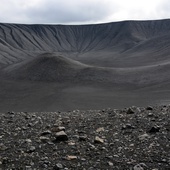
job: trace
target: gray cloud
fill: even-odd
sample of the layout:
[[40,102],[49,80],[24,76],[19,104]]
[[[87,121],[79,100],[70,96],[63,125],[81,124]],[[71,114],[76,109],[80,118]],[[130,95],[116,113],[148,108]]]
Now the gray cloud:
[[[68,2],[61,0],[56,0],[58,1],[51,0],[49,4],[49,1],[43,1],[39,8],[35,7],[29,8],[26,13],[30,18],[34,18],[37,22],[43,23],[41,22],[50,23],[66,23],[77,22],[96,21],[103,20],[113,12],[113,10],[116,10],[115,5],[112,4],[110,0],[106,1],[98,0],[89,1],[91,0],[86,0],[82,1],[85,3],[81,3],[83,2],[79,0],[66,1]],[[111,6],[108,6],[110,2]]]
[[0,17],[0,22],[27,23],[29,24],[32,23],[36,24],[41,23],[46,23],[63,24],[74,23],[78,24],[87,23],[108,22],[120,20],[135,19],[157,19],[166,18],[170,17],[170,0],[127,0],[129,1],[121,0],[31,0],[27,1],[23,0],[0,0],[1,4]]
[[159,5],[157,10],[157,14],[162,16],[162,18],[170,18],[170,1],[168,0],[163,0]]
[[116,3],[113,3],[112,0],[30,0],[24,4],[23,0],[1,0],[0,1],[2,1],[2,9],[0,12],[0,22],[11,22],[32,23],[69,23],[90,22],[95,22],[103,20],[113,13],[113,11],[116,11]]

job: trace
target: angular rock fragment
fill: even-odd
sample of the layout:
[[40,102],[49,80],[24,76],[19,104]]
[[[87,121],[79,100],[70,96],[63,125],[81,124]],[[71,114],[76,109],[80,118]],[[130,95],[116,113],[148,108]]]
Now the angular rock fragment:
[[135,112],[131,109],[133,108],[129,108],[126,113],[129,114],[134,114]]
[[146,106],[146,110],[153,110],[153,107],[152,106],[148,106],[147,108]]
[[25,170],[32,170],[32,167],[30,166],[25,166]]
[[160,131],[160,127],[158,126],[153,126],[149,131],[149,133],[155,133]]
[[142,166],[139,164],[137,165],[135,165],[133,169],[134,170],[144,170]]
[[57,132],[55,135],[56,141],[67,141],[68,140],[68,136],[67,135],[64,131],[59,131],[61,132]]
[[27,143],[31,143],[33,141],[30,139],[25,139],[26,144]]
[[8,149],[8,147],[7,147],[2,143],[0,143],[0,151],[4,151]]
[[145,133],[146,134],[140,135],[138,136],[139,140],[145,140],[151,137],[149,135]]
[[10,115],[16,114],[12,111],[9,111],[8,114],[12,114]]
[[97,136],[96,136],[94,140],[94,143],[103,144],[104,142],[104,140]]
[[65,158],[68,160],[73,160],[77,159],[77,156],[69,155]]
[[96,132],[99,132],[97,133],[104,131],[104,127],[101,127],[97,129]]
[[52,132],[56,132],[65,131],[65,127],[59,126],[56,127],[55,125],[51,130]]
[[127,124],[122,126],[122,130],[129,129],[134,129],[135,127],[130,124]]
[[77,144],[74,142],[69,142],[68,145],[71,146],[75,146]]
[[2,164],[8,164],[10,161],[11,160],[7,157],[3,157],[5,158],[2,158]]
[[109,166],[113,166],[113,163],[109,161],[108,164]]
[[135,165],[133,169],[136,170],[144,170],[144,167],[146,170],[147,167],[145,163],[140,163],[136,165]]
[[36,148],[34,147],[36,146],[30,146],[30,148],[26,151],[29,153],[34,152]]
[[148,115],[148,117],[153,117],[153,113],[151,112],[149,112]]
[[59,163],[57,163],[53,168],[53,170],[58,170],[63,169],[63,165]]
[[50,139],[49,138],[44,136],[40,136],[40,140],[43,142],[48,142]]
[[51,133],[51,131],[49,130],[47,130],[43,132],[42,131],[41,136],[52,134]]
[[86,141],[87,137],[86,135],[82,136],[79,136],[79,141]]

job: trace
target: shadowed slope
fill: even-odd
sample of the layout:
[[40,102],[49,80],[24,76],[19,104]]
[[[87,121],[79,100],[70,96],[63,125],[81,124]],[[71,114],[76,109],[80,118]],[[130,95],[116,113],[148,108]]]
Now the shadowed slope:
[[138,85],[136,86],[152,85],[156,83],[160,84],[161,83],[170,81],[169,75],[170,71],[169,63],[165,63],[158,65],[154,65],[138,67],[126,68],[111,68],[101,67],[86,65],[68,58],[61,56],[59,56],[54,53],[45,53],[36,57],[20,63],[14,64],[3,69],[2,74],[5,79],[17,80],[18,81],[20,80],[45,82],[72,83],[76,83],[80,84],[89,83],[95,84],[96,83],[103,83],[109,85],[115,86],[119,84],[126,86],[129,84]]
[[3,69],[3,74],[2,74],[6,79],[17,80],[21,80],[47,82],[76,82],[81,83],[90,81],[102,81],[111,82],[112,80],[112,74],[113,70],[104,68],[89,66],[65,57],[56,55],[57,54],[51,53],[45,53],[40,55],[35,58],[30,59],[23,62],[17,63]]
[[53,25],[29,25],[7,24],[0,24],[0,72],[1,76],[0,87],[0,108],[4,111],[10,110],[25,111],[48,111],[80,109],[95,109],[109,107],[123,107],[133,105],[139,105],[141,106],[150,104],[167,103],[170,101],[169,95],[170,89],[170,20],[161,20],[159,21],[131,21],[92,25],[75,26]]
[[70,80],[74,78],[79,70],[80,70],[87,67],[85,64],[81,64],[81,63],[64,57],[49,53],[45,53],[45,54],[40,55],[35,58],[16,64],[10,66],[4,69],[4,72],[6,76],[15,80],[22,80],[41,81],[57,81],[62,82],[60,81]]
[[[163,54],[163,60],[169,56],[170,44],[168,37],[170,36],[170,20],[160,20],[156,21],[127,21],[104,24],[88,25],[77,26],[75,25],[30,25],[8,24],[0,24],[0,63],[6,64],[10,64],[18,62],[45,52],[54,52],[86,63],[100,66],[119,67],[123,67],[136,65],[140,65],[141,62],[131,60],[131,56],[144,59],[143,60],[142,64],[153,64],[152,60],[147,60],[152,54],[152,58],[160,58],[159,61],[161,61],[161,57]],[[130,62],[126,59],[130,57]]]
[[6,79],[12,80],[14,81],[18,81],[22,80],[36,82],[46,82],[67,83],[76,83],[80,84],[89,83],[95,83],[99,82],[108,83],[115,82],[118,75],[116,74],[117,70],[108,68],[101,67],[97,67],[83,64],[79,62],[62,56],[58,56],[57,54],[53,53],[44,53],[34,58],[8,66],[2,70],[2,76]]

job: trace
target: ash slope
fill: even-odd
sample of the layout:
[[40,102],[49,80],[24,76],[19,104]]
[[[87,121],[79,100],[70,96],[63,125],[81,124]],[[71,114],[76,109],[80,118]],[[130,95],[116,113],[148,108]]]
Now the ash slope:
[[0,96],[0,107],[2,111],[12,110],[17,111],[25,110],[30,111],[48,111],[82,109],[100,109],[108,107],[114,107],[118,108],[133,105],[137,105],[141,106],[150,104],[168,103],[170,100],[169,96],[170,86],[170,69],[169,65],[170,61],[170,20],[161,20],[157,21],[134,21],[118,22],[105,24],[77,26],[51,25],[29,25],[7,24],[0,24]]
[[104,24],[75,26],[77,25],[29,25],[7,24],[0,24],[0,63],[5,65],[15,63],[26,59],[27,58],[34,57],[43,52],[56,52],[65,56],[71,58],[81,61],[84,63],[101,66],[118,67],[126,67],[148,65],[162,62],[169,61],[170,35],[170,20],[160,20],[156,21],[127,21]]
[[53,53],[45,53],[34,58],[8,66],[1,71],[0,94],[0,105],[1,111],[15,110],[16,111],[54,111],[59,110],[63,111],[77,109],[100,109],[108,107],[114,108],[127,107],[131,105],[137,105],[144,106],[151,104],[168,103],[169,99],[169,67],[169,63],[159,66],[154,65],[150,66],[127,68],[111,68],[92,66],[61,56],[59,56]]
[[160,84],[170,81],[169,75],[170,73],[170,63],[166,63],[158,65],[153,65],[140,67],[124,68],[111,68],[87,65],[80,62],[66,57],[60,56],[54,53],[43,53],[34,58],[21,62],[11,65],[3,69],[1,76],[7,79],[15,81],[22,81],[43,82],[66,83],[74,83],[81,84],[85,82],[93,84],[97,83],[102,83],[114,86],[120,84],[125,85],[123,84],[135,85],[141,87],[148,85],[155,85],[156,83]]
[[82,70],[86,68],[87,68],[87,66],[71,59],[60,56],[55,55],[55,54],[54,54],[47,53],[40,55],[35,58],[27,60],[26,61],[11,65],[3,70],[4,76],[4,77],[8,77],[9,79],[21,81],[20,80],[32,81],[55,82],[59,82],[73,80],[76,78],[77,73]]

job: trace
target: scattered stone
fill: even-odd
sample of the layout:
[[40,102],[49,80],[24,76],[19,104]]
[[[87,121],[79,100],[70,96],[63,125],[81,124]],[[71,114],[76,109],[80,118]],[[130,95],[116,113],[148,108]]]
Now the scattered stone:
[[147,167],[145,163],[140,163],[134,166],[134,170],[144,170],[144,168],[148,168]]
[[67,141],[68,140],[68,136],[67,135],[64,131],[59,131],[61,132],[57,132],[55,135],[56,141]]
[[153,126],[149,131],[149,133],[155,133],[160,131],[160,127],[158,126]]
[[42,131],[41,136],[43,136],[51,134],[51,131],[50,130],[47,130],[43,132]]
[[79,136],[79,141],[86,141],[87,137],[88,136],[83,135],[85,136]]
[[139,164],[137,165],[135,165],[133,169],[136,170],[144,170],[143,167]]
[[89,144],[91,150],[95,150],[97,148],[95,146],[90,143]]
[[12,111],[11,111],[10,111],[7,113],[12,115],[16,113]]
[[70,161],[70,160],[74,160],[77,159],[77,156],[69,155],[65,158]]
[[134,147],[135,145],[133,143],[128,146],[130,147]]
[[24,125],[22,128],[23,130],[27,130],[27,129]]
[[104,127],[101,127],[96,130],[97,133],[102,132],[104,131]]
[[8,164],[10,161],[8,157],[4,157],[2,160],[2,164]]
[[57,163],[53,168],[53,170],[58,170],[63,169],[63,165],[59,163]]
[[146,110],[153,110],[153,107],[152,106],[148,106],[147,108],[146,106]]
[[81,158],[81,161],[86,161],[86,159],[85,158]]
[[[126,113],[128,109],[116,110],[114,115],[113,109],[107,109],[103,112],[98,110],[81,111],[71,112],[73,111],[60,113],[56,112],[42,113],[16,113],[11,115],[2,112],[0,115],[0,169],[25,169],[29,170],[40,169],[66,170],[77,169],[87,170],[94,169],[110,169],[149,170],[169,169],[170,162],[169,153],[170,144],[169,143],[169,136],[170,128],[169,123],[170,119],[169,115],[170,109],[170,105],[165,108],[161,106],[155,106],[151,112],[145,109],[147,108],[141,108],[139,112],[135,107],[130,107],[136,114],[128,114]],[[11,116],[12,116],[13,123],[8,124]],[[32,127],[26,126],[30,123],[32,123]],[[143,163],[139,163],[143,161],[148,165],[148,167]],[[30,119],[25,119],[26,114]],[[50,130],[55,127],[54,131]]]
[[[119,155],[113,155],[113,157],[118,158],[119,158]],[[119,151],[120,153],[120,148]]]
[[104,140],[97,136],[96,136],[94,140],[94,143],[103,144],[104,142]]
[[73,142],[69,142],[68,144],[69,146],[73,146],[77,143]]
[[32,170],[32,167],[30,166],[25,166],[25,170]]
[[60,131],[65,131],[65,127],[61,126],[59,126],[58,129]]
[[129,114],[134,114],[135,112],[131,109],[133,108],[129,108],[126,113]]
[[40,140],[43,142],[47,142],[51,139],[49,138],[44,136],[40,136]]
[[140,163],[136,165],[135,165],[133,169],[136,170],[144,170],[144,168],[148,168],[147,167],[145,163]]
[[125,124],[127,125],[123,125],[122,130],[129,129],[134,129],[135,127],[130,124]]
[[31,143],[33,141],[30,139],[26,139],[25,142],[27,143]]
[[108,164],[109,166],[113,166],[113,163],[109,161]]
[[28,126],[29,127],[33,127],[35,125],[32,123],[28,123],[27,127]]
[[46,160],[42,163],[48,165],[50,164],[50,161]]
[[79,135],[74,135],[71,137],[78,140],[79,139]]
[[4,151],[8,149],[8,147],[7,147],[2,143],[0,143],[0,151]]
[[53,145],[55,144],[51,141],[47,141],[47,142],[49,145]]
[[167,160],[166,159],[162,159],[162,162],[167,162]]
[[52,132],[56,132],[65,131],[65,127],[59,126],[54,126],[51,130]]
[[146,134],[140,135],[138,136],[139,140],[146,140],[151,137],[149,135],[145,133]]
[[149,112],[148,115],[148,117],[153,117],[153,113],[151,112]]
[[26,115],[25,118],[26,120],[30,119],[30,116]]
[[29,153],[34,152],[36,148],[34,147],[36,146],[30,146],[28,150],[26,151]]

